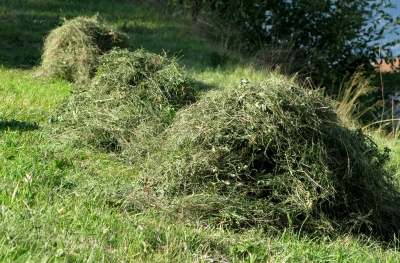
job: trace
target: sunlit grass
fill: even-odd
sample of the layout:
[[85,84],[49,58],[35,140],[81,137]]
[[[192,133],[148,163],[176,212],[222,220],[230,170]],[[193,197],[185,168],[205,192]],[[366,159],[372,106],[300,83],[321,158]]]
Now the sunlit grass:
[[[118,162],[111,156],[57,140],[50,135],[52,127],[49,120],[62,100],[67,99],[74,87],[62,80],[41,80],[33,77],[34,67],[40,63],[40,46],[47,33],[59,25],[61,17],[71,18],[80,15],[91,16],[97,13],[106,20],[128,33],[134,46],[144,48],[158,54],[165,52],[170,56],[176,54],[182,58],[178,61],[190,70],[192,77],[206,89],[220,89],[244,79],[257,83],[265,77],[265,72],[257,70],[232,58],[215,62],[214,56],[224,53],[191,34],[193,21],[180,17],[166,16],[147,6],[140,5],[138,1],[66,1],[44,0],[20,1],[0,0],[0,66],[0,103],[0,262],[244,262],[400,262],[399,245],[395,242],[385,245],[366,237],[341,234],[337,237],[305,236],[296,234],[289,229],[276,236],[259,229],[253,229],[233,232],[222,228],[211,227],[196,221],[178,221],[154,210],[126,210],[122,204],[124,193],[130,192],[137,179],[140,165],[128,165]],[[395,176],[399,178],[400,164],[400,148],[397,141],[374,135],[380,146],[392,148],[391,161],[387,167]]]
[[32,122],[43,121],[51,110],[53,110],[69,93],[72,89],[71,84],[61,81],[39,80],[32,78],[32,71],[22,70],[9,70],[4,67],[0,68],[0,118],[7,120],[11,119],[28,121]]

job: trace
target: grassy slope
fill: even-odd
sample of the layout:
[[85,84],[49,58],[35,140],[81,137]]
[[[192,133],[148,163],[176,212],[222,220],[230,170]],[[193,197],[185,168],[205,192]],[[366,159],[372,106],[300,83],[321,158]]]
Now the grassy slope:
[[[153,211],[137,214],[123,210],[115,205],[119,192],[129,189],[130,183],[135,180],[137,168],[117,163],[108,156],[87,150],[61,146],[60,142],[52,140],[46,131],[49,127],[48,119],[60,101],[68,96],[72,86],[62,81],[42,81],[29,77],[40,58],[40,47],[43,37],[60,22],[59,17],[91,16],[98,12],[105,20],[116,24],[130,35],[133,44],[157,53],[182,54],[181,62],[193,70],[193,76],[206,87],[216,88],[245,77],[254,80],[261,79],[263,74],[238,63],[218,68],[212,58],[217,50],[191,34],[192,22],[178,16],[166,16],[132,1],[72,1],[38,0],[18,1],[4,0],[0,7],[0,82],[0,262],[7,262],[311,262],[399,262],[400,255],[395,248],[384,248],[378,243],[362,237],[340,236],[333,239],[317,237],[300,237],[288,231],[278,236],[270,236],[255,230],[235,233],[191,222],[172,222],[164,215]],[[395,142],[391,142],[393,159],[389,168],[395,172],[399,170],[400,153]],[[388,142],[382,139],[381,144]]]

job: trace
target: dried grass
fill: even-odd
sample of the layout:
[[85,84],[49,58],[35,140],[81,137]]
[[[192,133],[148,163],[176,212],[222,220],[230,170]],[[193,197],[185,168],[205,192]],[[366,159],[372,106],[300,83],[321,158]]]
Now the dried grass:
[[120,32],[115,28],[107,25],[96,16],[90,18],[86,17],[80,17],[70,20],[65,20],[61,26],[51,31],[44,41],[44,52],[42,56],[42,63],[39,70],[39,74],[46,77],[57,78],[63,78],[71,82],[82,84],[88,83],[90,79],[96,71],[101,55],[108,51],[115,46],[122,47],[129,47],[128,37],[124,34]]
[[172,59],[139,49],[133,52],[128,50],[115,48],[102,57],[98,71],[89,85],[85,86],[73,93],[72,97],[63,105],[61,105],[56,120],[62,131],[62,136],[75,141],[76,143],[116,154],[119,158],[132,162],[147,152],[151,145],[151,139],[157,136],[170,124],[177,110],[195,100],[197,91],[185,70],[178,65],[176,59]]
[[[390,175],[385,172],[384,165],[388,160],[388,150],[380,151],[371,138],[358,131],[352,131],[343,126],[328,99],[324,98],[323,91],[313,91],[300,87],[284,77],[272,75],[261,83],[251,83],[244,81],[225,90],[212,92],[191,107],[180,110],[170,128],[161,136],[158,151],[150,155],[140,174],[144,189],[153,196],[157,196],[171,214],[186,218],[193,218],[228,227],[239,228],[256,225],[268,229],[282,229],[291,226],[302,231],[314,232],[353,231],[387,236],[398,230],[400,211],[395,204],[399,199],[399,194],[392,186]],[[127,205],[135,206],[135,192],[128,198]]]

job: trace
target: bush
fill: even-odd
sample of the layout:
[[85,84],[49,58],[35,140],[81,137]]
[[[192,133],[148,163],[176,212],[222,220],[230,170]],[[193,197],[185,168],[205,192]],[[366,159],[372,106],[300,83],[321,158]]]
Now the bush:
[[128,50],[115,48],[102,57],[97,73],[89,85],[85,86],[73,93],[72,97],[60,108],[57,118],[66,136],[70,137],[78,143],[113,153],[126,160],[134,161],[150,147],[151,138],[156,137],[164,128],[170,124],[177,110],[195,100],[196,90],[192,82],[183,68],[179,67],[175,59],[170,60],[165,57],[148,52],[142,49],[132,52]]
[[[388,33],[394,32],[397,28],[396,21],[387,11],[395,6],[393,1],[381,1],[358,0],[353,1],[303,0],[256,0],[252,1],[242,0],[163,0],[170,6],[184,10],[195,19],[199,16],[202,20],[207,19],[207,24],[211,24],[214,28],[218,28],[225,47],[238,51],[247,57],[257,54],[256,58],[262,66],[276,67],[275,61],[293,74],[300,71],[305,77],[310,76],[316,86],[332,87],[332,82],[339,79],[339,84],[346,71],[354,72],[359,65],[364,64],[366,70],[372,72],[371,61],[375,61],[380,55],[376,46],[370,43],[382,43]],[[397,44],[398,40],[385,44],[382,48],[387,59],[393,59],[391,49]],[[287,58],[285,48],[292,50]],[[275,49],[277,43],[282,44]],[[261,59],[266,56],[267,60]],[[289,66],[286,62],[291,62]]]
[[40,70],[40,74],[47,77],[58,78],[63,78],[71,82],[84,83],[88,83],[90,79],[96,71],[99,62],[100,56],[111,49],[116,46],[123,48],[129,47],[128,37],[114,28],[107,25],[100,21],[97,16],[89,18],[85,17],[80,17],[70,20],[65,20],[61,26],[51,31],[44,41],[44,52],[42,56],[42,62]]
[[[225,90],[212,92],[190,107],[180,110],[172,124],[160,138],[160,149],[150,156],[141,173],[144,189],[152,194],[152,198],[159,198],[167,208],[181,216],[206,220],[215,224],[236,228],[258,225],[270,229],[282,229],[289,226],[306,231],[320,231],[347,230],[389,235],[398,230],[400,211],[393,200],[399,200],[398,194],[391,185],[391,178],[383,168],[389,158],[387,149],[381,152],[371,138],[358,131],[352,131],[343,127],[330,101],[323,96],[323,91],[313,91],[298,87],[284,77],[272,75],[262,83],[250,83],[245,80]],[[136,192],[128,198],[127,204],[134,208],[139,205],[135,200]]]

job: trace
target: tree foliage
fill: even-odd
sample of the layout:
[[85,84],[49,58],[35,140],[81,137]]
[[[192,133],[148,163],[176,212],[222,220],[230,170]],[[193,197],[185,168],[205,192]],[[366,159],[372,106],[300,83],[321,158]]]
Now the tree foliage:
[[[240,39],[241,47],[251,52],[255,52],[259,50],[268,48],[271,44],[292,41],[294,50],[298,51],[298,65],[293,65],[292,70],[297,71],[306,68],[306,73],[312,73],[313,80],[318,83],[338,77],[338,73],[355,70],[358,65],[363,63],[369,65],[369,61],[376,59],[378,50],[376,46],[370,45],[385,37],[388,32],[394,32],[395,20],[383,10],[394,6],[389,0],[249,0],[169,0],[181,5],[192,13],[193,18],[197,18],[198,14],[207,14],[219,19],[219,25],[225,29],[233,29],[236,33],[235,40]],[[388,45],[396,44],[393,42]]]

